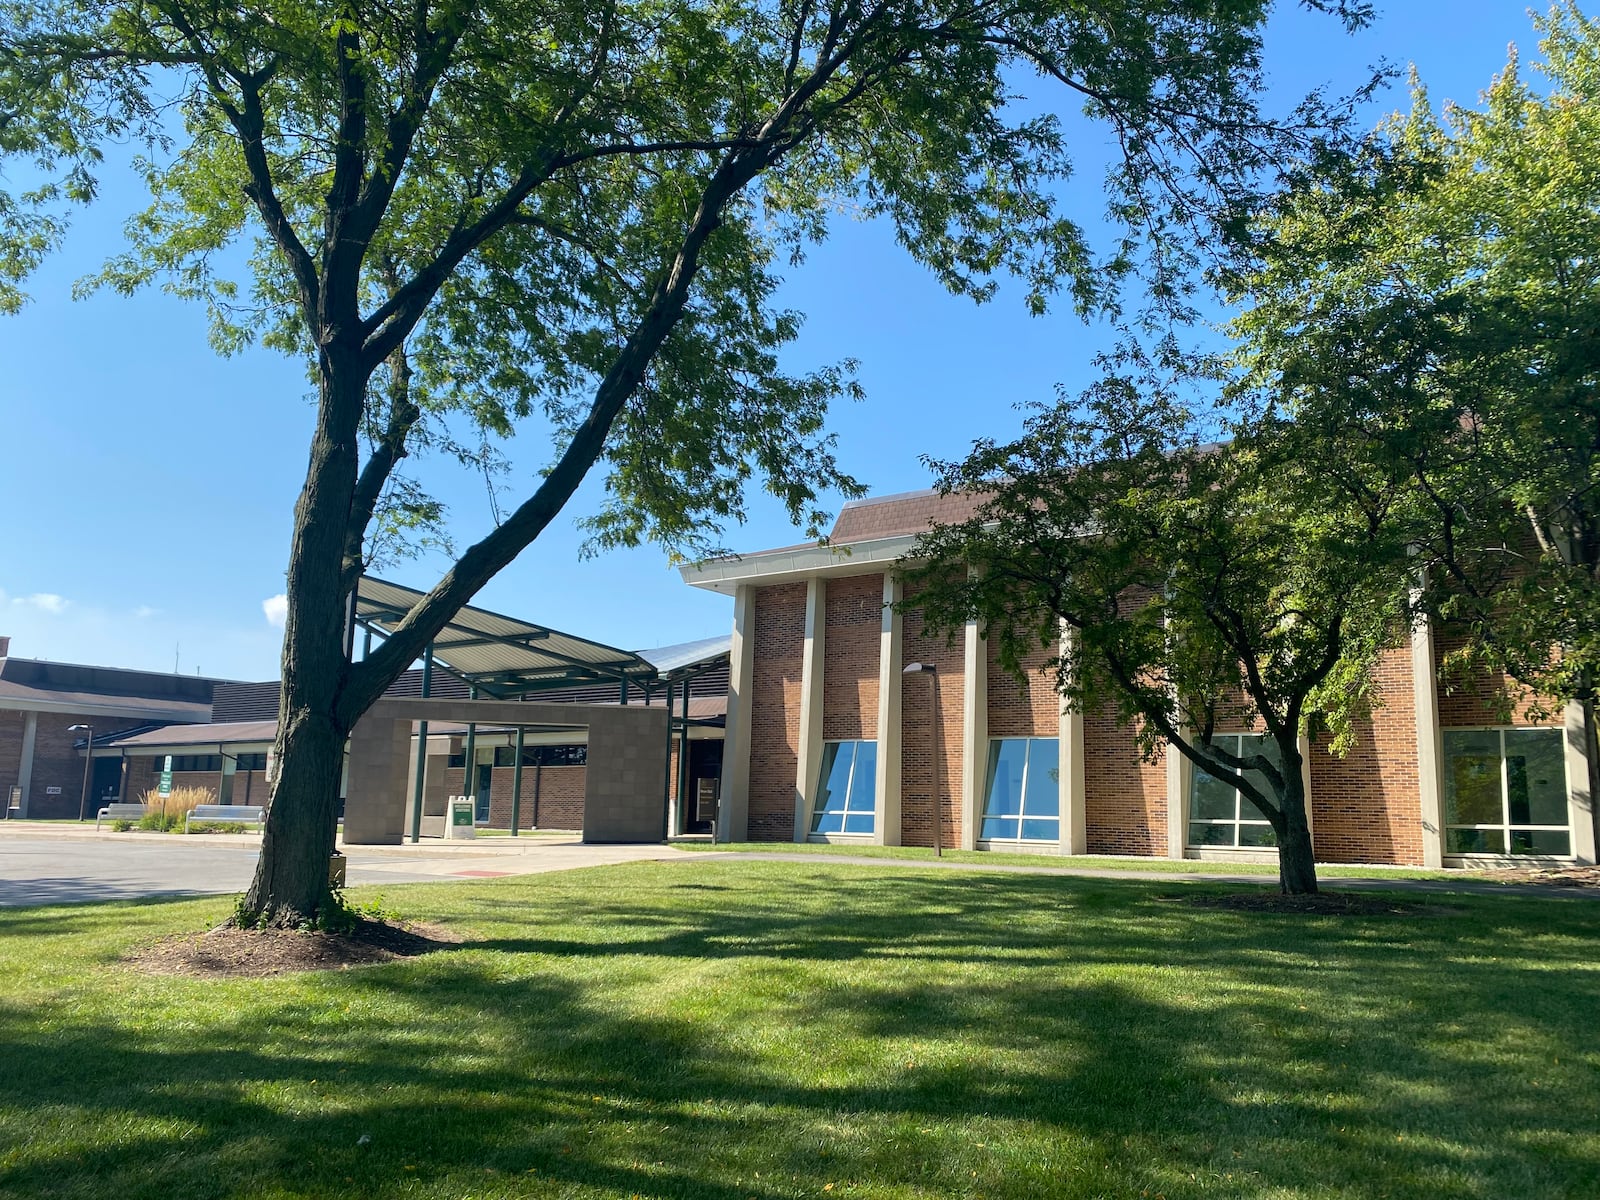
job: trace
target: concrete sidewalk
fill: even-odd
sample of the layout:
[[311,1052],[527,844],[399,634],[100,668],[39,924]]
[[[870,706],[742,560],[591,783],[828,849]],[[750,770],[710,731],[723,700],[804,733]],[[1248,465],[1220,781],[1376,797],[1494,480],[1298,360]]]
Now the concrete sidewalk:
[[[260,852],[260,837],[231,835],[194,836],[110,834],[99,837],[90,836],[0,836],[0,907],[180,896],[239,893],[247,888]],[[652,859],[692,857],[663,845],[586,845],[574,836],[516,840],[504,849],[466,843],[428,843],[403,847],[352,847],[347,853],[349,885],[465,880],[558,871]]]

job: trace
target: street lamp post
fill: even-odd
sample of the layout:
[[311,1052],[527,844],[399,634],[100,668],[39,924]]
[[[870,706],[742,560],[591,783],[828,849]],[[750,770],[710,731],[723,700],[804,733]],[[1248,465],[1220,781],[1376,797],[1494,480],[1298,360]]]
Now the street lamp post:
[[942,798],[938,782],[940,766],[938,761],[940,716],[939,705],[939,689],[937,665],[933,663],[914,662],[905,666],[902,673],[906,675],[924,673],[929,674],[931,685],[930,739],[932,744],[930,768],[932,777],[935,856],[942,857]]
[[80,798],[80,823],[86,819],[86,810],[92,760],[94,728],[91,724],[76,724],[68,727],[68,732],[87,732],[88,737],[85,755],[85,765]]

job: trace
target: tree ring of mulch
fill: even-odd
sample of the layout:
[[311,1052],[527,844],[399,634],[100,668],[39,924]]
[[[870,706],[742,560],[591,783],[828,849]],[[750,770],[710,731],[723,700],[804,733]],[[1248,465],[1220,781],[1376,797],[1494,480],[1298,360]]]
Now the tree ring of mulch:
[[1333,892],[1321,892],[1309,895],[1290,895],[1262,890],[1244,893],[1166,897],[1196,907],[1238,911],[1337,916],[1415,916],[1437,914],[1448,910],[1441,906],[1377,896],[1367,896]]
[[174,974],[212,978],[272,976],[288,972],[338,970],[407,958],[457,947],[465,940],[458,933],[437,925],[417,922],[398,923],[362,918],[346,933],[285,929],[243,929],[226,925],[202,933],[170,936],[136,949],[122,959],[127,964],[152,974]]

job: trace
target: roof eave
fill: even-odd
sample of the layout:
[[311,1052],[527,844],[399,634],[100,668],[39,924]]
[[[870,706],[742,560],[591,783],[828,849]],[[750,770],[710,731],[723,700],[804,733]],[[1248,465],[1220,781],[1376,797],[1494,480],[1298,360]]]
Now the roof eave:
[[741,584],[776,584],[820,576],[833,577],[870,573],[907,558],[923,535],[919,533],[853,542],[846,545],[823,545],[793,548],[711,560],[680,567],[681,578],[691,586],[732,595]]

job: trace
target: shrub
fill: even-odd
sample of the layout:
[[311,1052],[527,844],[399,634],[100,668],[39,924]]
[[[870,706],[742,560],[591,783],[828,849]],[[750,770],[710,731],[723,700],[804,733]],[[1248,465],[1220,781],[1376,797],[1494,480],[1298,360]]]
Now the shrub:
[[183,824],[185,815],[201,804],[212,804],[216,802],[216,795],[211,789],[197,786],[174,787],[169,795],[163,799],[157,788],[148,789],[139,797],[146,814],[139,822],[139,828],[165,832],[181,828]]
[[112,821],[111,827],[114,832],[125,832],[129,830],[133,827],[132,822],[126,819],[117,819]]

